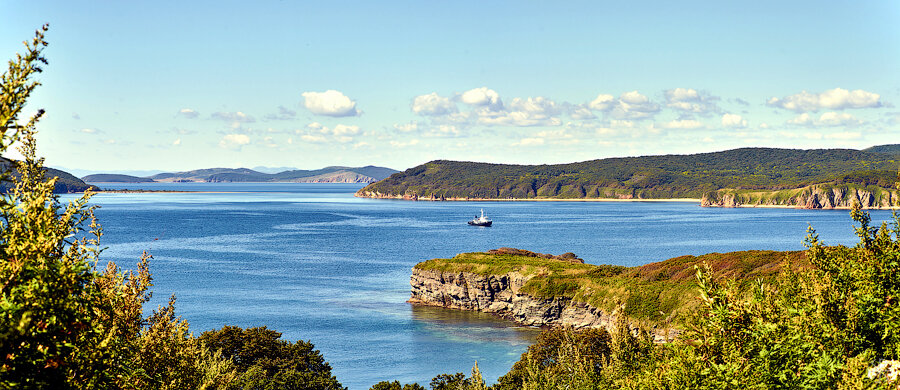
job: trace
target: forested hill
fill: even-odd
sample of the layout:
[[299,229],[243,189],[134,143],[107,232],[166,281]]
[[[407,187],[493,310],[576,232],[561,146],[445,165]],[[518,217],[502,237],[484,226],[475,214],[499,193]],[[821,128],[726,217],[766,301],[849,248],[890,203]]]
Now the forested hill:
[[850,177],[859,185],[892,186],[897,176],[899,156],[886,153],[877,153],[848,149],[815,149],[811,150],[760,148],[743,148],[719,152],[687,155],[667,155],[603,159],[559,165],[513,165],[437,160],[400,172],[360,190],[356,195],[366,197],[454,199],[479,198],[485,199],[584,198],[633,198],[640,199],[697,198],[722,189],[777,190],[799,188],[819,183],[845,183]]
[[[59,177],[54,188],[54,193],[69,193],[82,192],[93,187],[80,179],[66,172],[51,168],[45,168],[45,172],[46,177]],[[6,172],[7,170],[11,171],[11,176],[19,176],[18,172],[14,169],[9,167],[11,163],[17,163],[15,161],[0,157],[0,170]],[[0,180],[0,193],[7,193],[14,185],[11,177]]]

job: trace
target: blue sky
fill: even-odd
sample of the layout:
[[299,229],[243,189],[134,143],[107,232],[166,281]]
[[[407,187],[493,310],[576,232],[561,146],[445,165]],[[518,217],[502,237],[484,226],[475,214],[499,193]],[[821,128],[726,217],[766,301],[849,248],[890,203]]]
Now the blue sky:
[[95,171],[182,170],[208,167],[266,166],[316,168],[328,165],[378,165],[401,169],[436,159],[538,164],[635,155],[706,152],[749,146],[806,148],[863,147],[900,141],[900,3],[893,1],[853,2],[564,2],[290,2],[286,1],[232,2],[13,1],[0,2],[0,55],[9,59],[42,23],[50,23],[48,65],[29,107],[49,112],[39,126],[39,151],[51,166]]

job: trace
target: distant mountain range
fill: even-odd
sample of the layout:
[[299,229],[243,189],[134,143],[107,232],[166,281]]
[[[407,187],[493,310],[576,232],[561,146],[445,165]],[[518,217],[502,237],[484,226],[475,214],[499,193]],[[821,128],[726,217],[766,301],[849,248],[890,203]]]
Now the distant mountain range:
[[315,170],[290,170],[274,173],[266,173],[246,168],[217,168],[201,169],[189,171],[160,173],[147,177],[141,177],[119,174],[97,174],[87,175],[82,178],[85,182],[96,183],[110,182],[127,183],[156,182],[283,182],[306,183],[374,183],[387,177],[399,171],[388,168],[372,166],[358,167],[333,166]]

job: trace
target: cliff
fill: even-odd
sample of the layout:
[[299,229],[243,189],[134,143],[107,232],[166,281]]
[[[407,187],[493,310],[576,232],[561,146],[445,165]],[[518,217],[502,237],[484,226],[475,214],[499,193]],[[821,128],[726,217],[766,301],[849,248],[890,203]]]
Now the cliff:
[[[626,315],[632,324],[652,328],[657,341],[665,341],[680,333],[678,328],[687,314],[696,306],[694,277],[696,265],[708,263],[716,276],[734,279],[741,283],[755,279],[771,277],[781,269],[783,262],[789,259],[792,263],[803,264],[802,252],[749,251],[699,256],[684,256],[638,267],[585,264],[572,254],[553,256],[507,248],[481,253],[462,253],[450,259],[435,259],[417,264],[412,270],[410,303],[490,313],[526,326],[590,328],[612,328],[617,315]],[[622,303],[625,310],[617,310]]]
[[850,208],[856,203],[867,209],[886,209],[900,207],[900,191],[873,185],[868,186],[819,184],[796,189],[790,189],[773,191],[759,190],[737,190],[727,189],[705,194],[701,199],[701,207],[744,207],[767,206],[783,206],[810,209],[821,209]]

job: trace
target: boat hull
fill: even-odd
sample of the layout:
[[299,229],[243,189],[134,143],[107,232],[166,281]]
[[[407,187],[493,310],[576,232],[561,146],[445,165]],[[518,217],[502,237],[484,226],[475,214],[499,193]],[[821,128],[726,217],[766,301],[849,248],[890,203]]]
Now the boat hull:
[[491,227],[492,225],[492,221],[484,222],[469,221],[468,224],[471,226],[476,226]]

